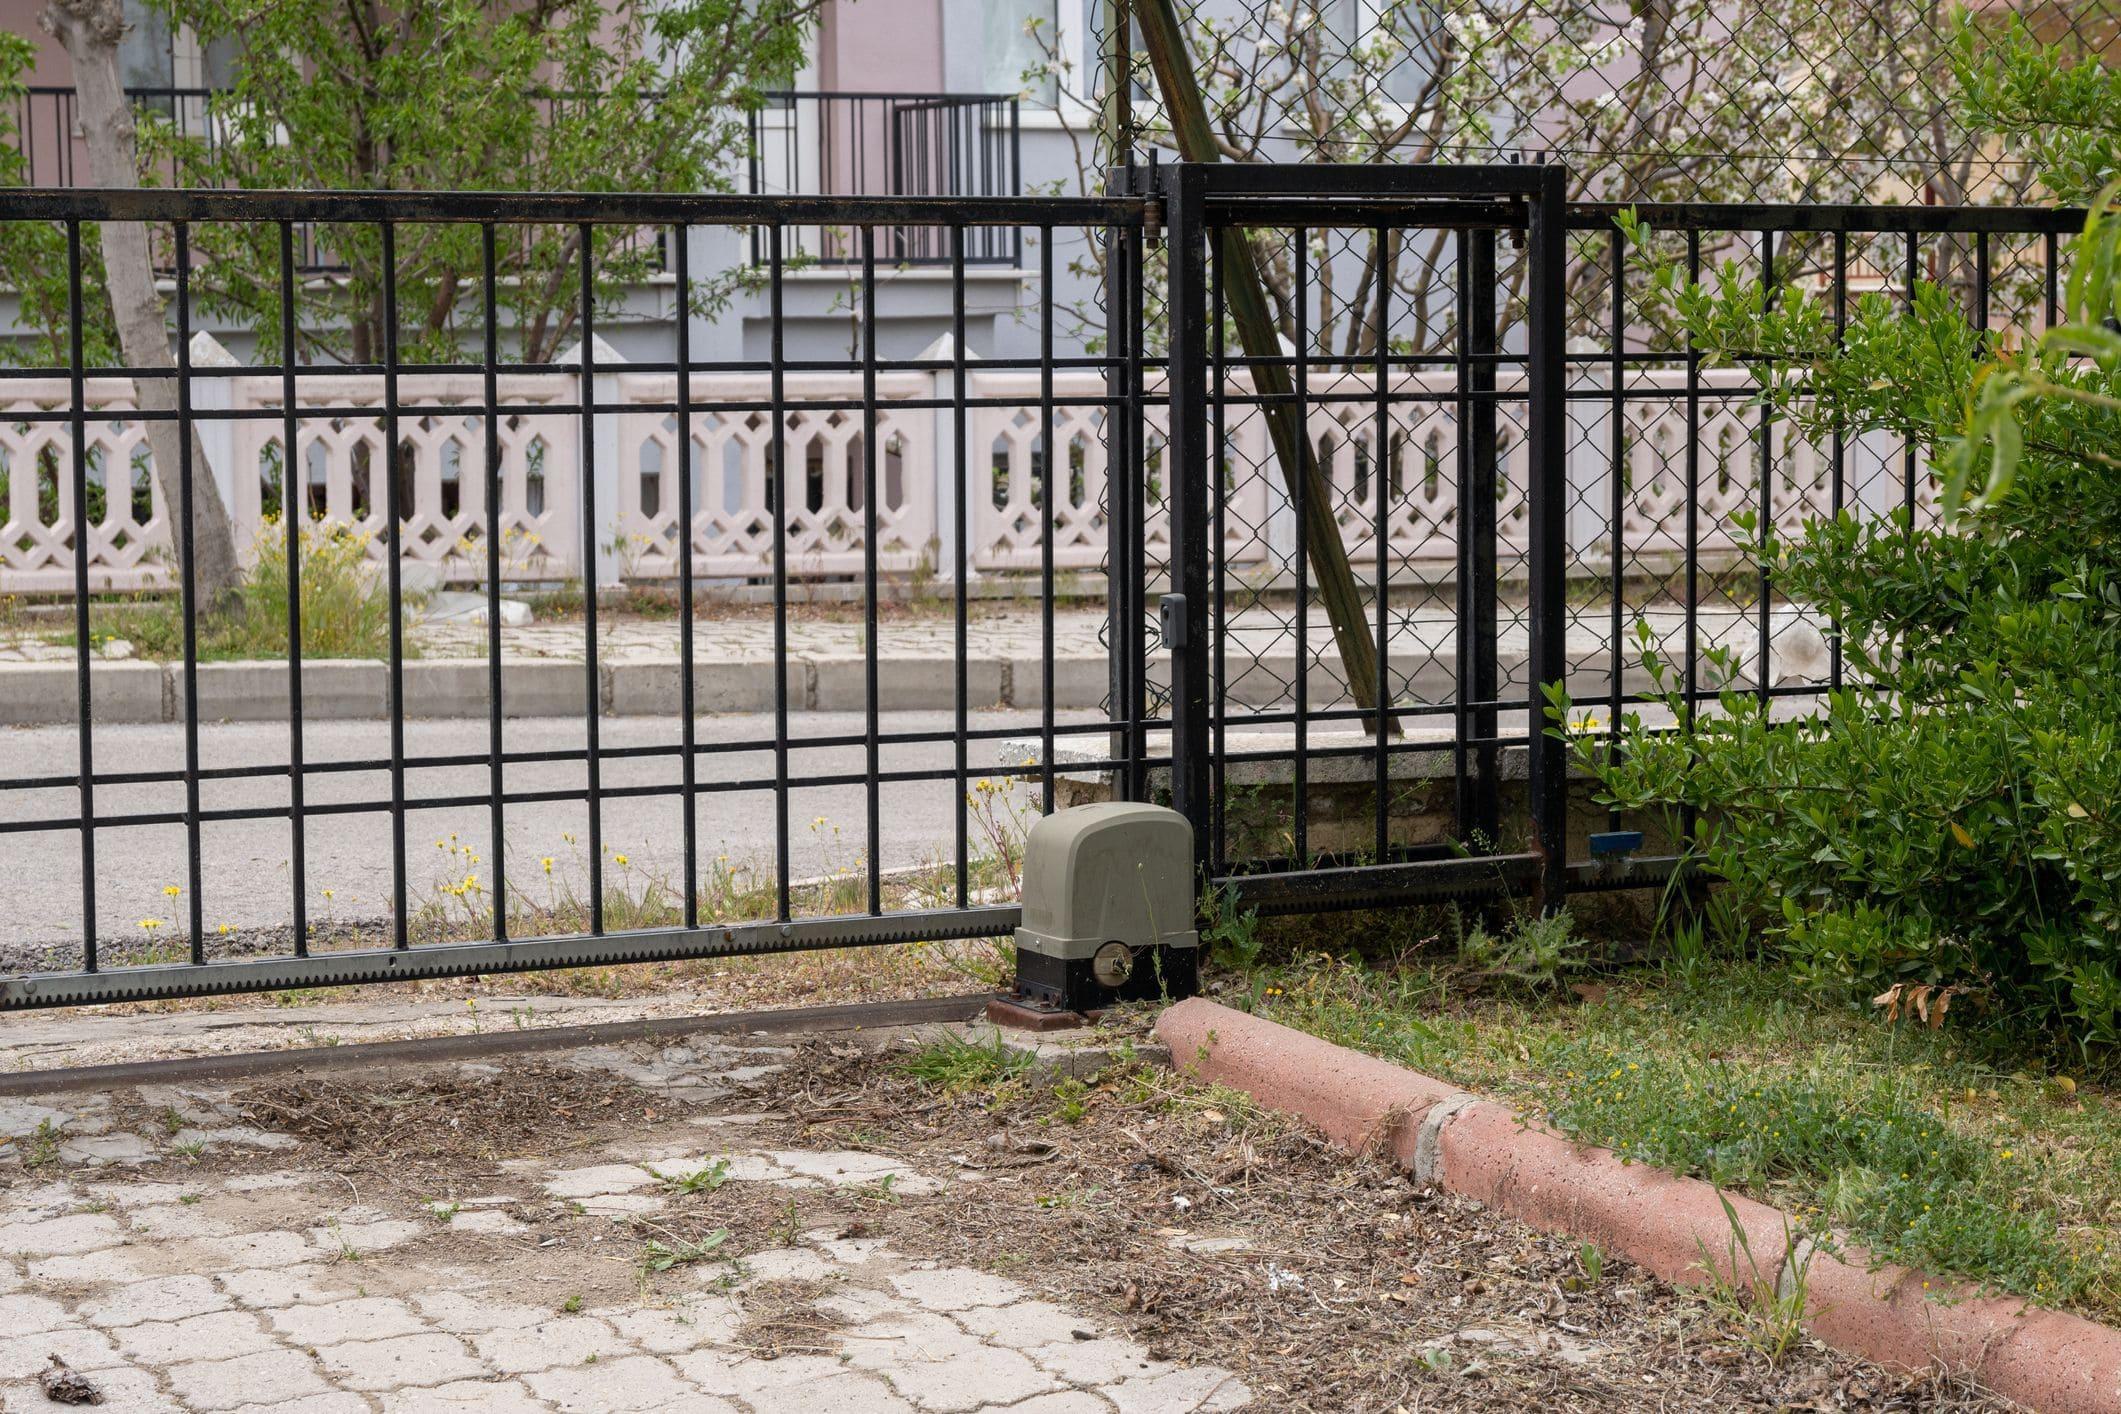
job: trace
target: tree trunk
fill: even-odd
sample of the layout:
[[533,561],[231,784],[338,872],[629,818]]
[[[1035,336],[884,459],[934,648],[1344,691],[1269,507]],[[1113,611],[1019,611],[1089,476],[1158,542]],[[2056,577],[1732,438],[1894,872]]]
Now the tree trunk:
[[[84,136],[91,178],[98,187],[121,188],[138,186],[135,130],[118,71],[118,46],[125,27],[120,0],[46,0],[39,25],[63,43],[71,58],[75,75],[77,116]],[[240,582],[232,525],[195,430],[161,418],[146,422],[146,434],[166,517],[175,525],[182,511],[181,438],[191,437],[193,564],[182,565],[183,536],[171,536],[181,570],[188,570],[200,605],[210,611],[222,605]],[[125,364],[141,370],[176,370],[163,302],[155,289],[148,230],[142,222],[99,222],[108,294]],[[144,412],[175,413],[179,401],[174,377],[136,378],[137,405]],[[87,553],[87,527],[76,527],[76,554]]]

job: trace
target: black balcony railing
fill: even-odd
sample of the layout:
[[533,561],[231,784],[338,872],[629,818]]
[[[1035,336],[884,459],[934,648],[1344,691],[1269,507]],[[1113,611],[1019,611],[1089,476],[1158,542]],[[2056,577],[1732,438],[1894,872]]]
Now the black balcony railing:
[[[749,192],[756,195],[788,195],[995,198],[1021,195],[1019,99],[1005,94],[774,92],[750,116]],[[880,229],[874,251],[878,259],[906,265],[942,265],[952,260],[943,229],[931,225]],[[849,264],[858,260],[859,236],[849,228],[813,227],[787,233],[785,250],[825,264]],[[967,232],[966,264],[1014,266],[1021,261],[1021,234],[1012,228],[975,228]],[[764,234],[753,231],[753,262],[766,263]]]
[[[29,86],[17,97],[15,139],[25,159],[24,183],[33,187],[93,186],[85,144],[79,134],[76,89],[60,86]],[[228,97],[227,89],[198,86],[127,87],[126,94],[140,118],[158,118],[185,147],[211,155],[224,136],[214,105]],[[298,270],[304,275],[343,273],[346,262],[320,242],[318,228],[302,222],[293,229]],[[180,170],[173,154],[161,158],[153,175],[161,184],[183,186],[195,179]]]
[[[990,198],[1022,195],[1019,99],[1002,94],[772,92],[749,116],[748,189],[752,194],[849,196]],[[37,187],[92,186],[85,147],[77,131],[77,95],[71,86],[30,86],[16,98],[16,141],[25,158],[24,184]],[[126,89],[137,111],[158,116],[184,143],[210,150],[222,139],[215,106],[228,95],[222,88],[169,86]],[[944,265],[952,259],[939,227],[907,226],[878,230],[873,257],[888,264]],[[783,239],[786,256],[827,265],[856,264],[860,240],[850,228],[821,227],[788,228]],[[966,264],[1013,267],[1021,263],[1021,233],[1013,229],[977,228],[967,232]],[[327,273],[345,268],[306,225],[297,232],[297,259],[303,273]],[[765,235],[752,232],[752,262],[765,264]],[[184,185],[167,158],[161,182]]]
[[[26,162],[25,185],[63,187],[90,185],[85,146],[77,132],[76,91],[69,86],[29,86],[16,98],[16,139]],[[164,87],[128,87],[125,93],[139,112],[158,116],[180,139],[212,146],[218,139],[210,108],[220,90],[204,87]]]

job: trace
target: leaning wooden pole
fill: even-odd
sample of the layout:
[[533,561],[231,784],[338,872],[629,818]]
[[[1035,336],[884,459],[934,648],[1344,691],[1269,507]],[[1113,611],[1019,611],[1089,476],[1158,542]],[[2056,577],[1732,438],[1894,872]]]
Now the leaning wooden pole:
[[[1254,247],[1242,229],[1224,227],[1217,238],[1225,308],[1248,359],[1291,502],[1305,507],[1302,541],[1318,595],[1326,609],[1354,702],[1368,714],[1368,727],[1378,730],[1378,653],[1335,512],[1331,492],[1294,401],[1295,387],[1282,363],[1280,343]],[[1172,0],[1132,0],[1133,18],[1162,92],[1176,145],[1183,160],[1199,162],[1220,161],[1203,97],[1189,59]],[[1396,717],[1388,719],[1394,736],[1399,730]]]

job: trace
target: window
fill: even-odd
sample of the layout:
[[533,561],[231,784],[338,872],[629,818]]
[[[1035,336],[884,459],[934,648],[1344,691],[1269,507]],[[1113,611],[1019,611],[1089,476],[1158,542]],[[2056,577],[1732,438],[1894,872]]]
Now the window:
[[[980,92],[1013,92],[1023,85],[1026,72],[1044,66],[1055,39],[1056,6],[1053,0],[992,0],[983,8],[985,29],[982,47],[984,71]],[[1052,101],[1051,83],[1047,82],[1035,87],[1032,97],[1048,103]]]

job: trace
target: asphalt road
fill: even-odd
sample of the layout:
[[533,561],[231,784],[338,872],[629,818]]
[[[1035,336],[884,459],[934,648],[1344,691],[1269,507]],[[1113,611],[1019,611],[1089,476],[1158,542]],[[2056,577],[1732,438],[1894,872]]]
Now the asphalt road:
[[[414,809],[408,812],[408,879],[414,904],[469,872],[492,885],[487,724],[482,721],[407,722],[407,756],[469,756],[475,763],[408,771],[408,800],[476,796],[477,802]],[[365,769],[308,775],[305,803],[378,802],[384,809],[311,818],[306,829],[306,895],[312,921],[374,919],[388,913],[392,877],[389,773]],[[862,733],[861,713],[803,713],[791,719],[789,868],[796,878],[861,868],[868,849],[865,790],[860,784],[818,785],[823,777],[864,774],[862,745],[805,746],[806,740]],[[764,788],[700,791],[695,812],[703,871],[721,862],[771,878],[777,851],[771,716],[700,718],[700,742],[746,746],[699,757],[699,784],[763,783]],[[71,948],[82,932],[82,840],[78,826],[0,835],[0,950],[20,958],[26,945]],[[205,931],[284,927],[293,915],[290,829],[284,818],[209,822],[201,826]],[[182,936],[188,903],[165,890],[186,885],[186,829],[173,825],[105,826],[96,831],[96,932],[103,938],[146,937],[143,920],[166,920],[151,936]],[[602,787],[663,786],[673,793],[607,799],[600,814],[611,878],[679,880],[683,858],[678,761],[673,755],[607,763]],[[587,805],[579,800],[510,804],[504,824],[511,887],[536,897],[587,877]],[[66,777],[64,788],[0,790],[0,821],[77,820],[78,739],[72,728],[0,728],[0,777]],[[950,857],[954,850],[956,786],[949,779],[881,784],[877,854],[885,868]],[[244,723],[202,727],[200,749],[204,768],[269,764],[284,772],[267,778],[202,783],[202,810],[287,804],[288,732],[284,725]],[[175,725],[110,725],[95,732],[96,774],[182,769],[185,734]],[[303,746],[308,763],[389,760],[387,722],[325,722],[307,727]],[[183,810],[182,784],[103,785],[96,800],[97,816]],[[557,718],[504,722],[505,752],[580,749],[584,722]],[[510,763],[505,778],[510,792],[581,789],[586,773],[578,763]],[[601,723],[604,747],[676,744],[678,724],[668,719],[612,718]],[[944,740],[882,747],[880,771],[950,770],[954,747]],[[882,732],[950,731],[949,712],[885,713]],[[1025,728],[1036,738],[1037,712],[974,712],[972,729]],[[972,775],[1001,760],[1001,741],[973,741],[968,749]],[[1093,720],[1079,711],[1059,720]]]

